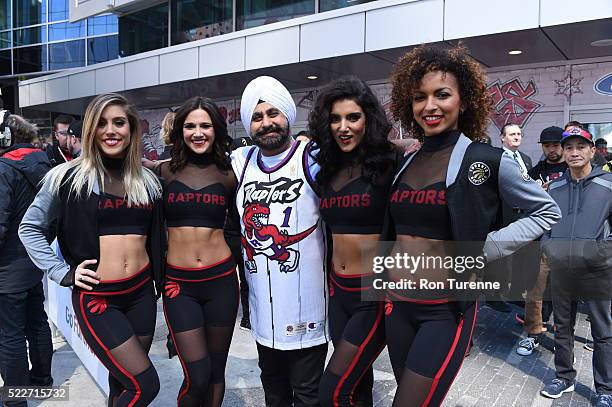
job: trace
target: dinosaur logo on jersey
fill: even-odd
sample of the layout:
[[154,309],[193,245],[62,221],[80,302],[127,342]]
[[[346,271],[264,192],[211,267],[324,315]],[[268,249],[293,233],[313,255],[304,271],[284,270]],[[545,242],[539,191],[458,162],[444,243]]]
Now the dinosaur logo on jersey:
[[251,203],[246,205],[242,218],[245,228],[245,232],[241,238],[243,246],[246,252],[245,266],[250,273],[257,273],[257,267],[253,257],[257,255],[265,255],[269,260],[273,260],[279,263],[279,267],[281,272],[287,273],[295,271],[299,264],[299,259],[300,255],[298,251],[290,248],[290,246],[302,240],[312,233],[317,228],[316,224],[305,230],[294,235],[290,235],[284,230],[280,230],[276,225],[268,224],[270,213],[269,205],[264,203]]

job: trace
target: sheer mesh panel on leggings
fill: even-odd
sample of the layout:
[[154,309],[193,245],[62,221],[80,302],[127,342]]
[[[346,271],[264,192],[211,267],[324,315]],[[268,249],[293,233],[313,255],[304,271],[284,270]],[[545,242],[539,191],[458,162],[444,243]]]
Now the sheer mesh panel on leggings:
[[206,333],[204,328],[198,328],[173,334],[175,344],[184,367],[186,376],[179,392],[179,398],[178,405],[182,407],[194,407],[202,405],[202,401],[209,385],[210,379],[210,365],[209,354],[206,337]]
[[426,400],[433,385],[434,379],[420,375],[408,369],[404,369],[403,373],[397,388],[393,403],[393,407],[414,407],[423,406],[424,401]]
[[[123,392],[124,388],[120,381],[119,381],[111,374],[109,374],[109,390],[108,407],[114,406],[117,397]],[[153,335],[148,335],[146,336],[137,336],[137,338],[147,355],[152,343]]]
[[165,163],[161,165],[161,175],[164,180],[164,184],[167,185],[176,180],[194,190],[198,190],[217,183],[221,183],[227,191],[234,191],[236,187],[236,180],[231,169],[227,171],[221,171],[213,164],[203,167],[189,164],[180,171],[173,173],[170,169],[168,164]]
[[[139,337],[133,336],[120,345],[110,350],[111,355],[124,370],[134,377],[144,372],[152,366],[151,362],[148,356],[148,352],[150,348],[152,340],[152,336]],[[109,375],[109,405],[126,405],[130,400],[123,402],[122,397],[127,397],[131,399],[132,396],[124,393],[125,387],[121,382]]]
[[208,346],[211,357],[212,371],[211,380],[205,402],[202,406],[209,407],[220,407],[223,401],[225,389],[225,369],[233,332],[234,326],[213,326],[209,325],[206,327]]

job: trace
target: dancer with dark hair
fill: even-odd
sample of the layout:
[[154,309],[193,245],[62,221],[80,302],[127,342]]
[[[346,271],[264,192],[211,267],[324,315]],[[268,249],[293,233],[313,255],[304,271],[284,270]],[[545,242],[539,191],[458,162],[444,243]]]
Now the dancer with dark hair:
[[[397,240],[396,250],[413,255],[417,248],[424,248],[429,254],[443,257],[450,253],[445,244],[449,241],[475,241],[484,243],[484,256],[491,261],[513,252],[528,242],[537,238],[559,219],[559,208],[539,185],[528,177],[522,177],[519,165],[499,149],[472,140],[483,137],[491,107],[488,96],[484,71],[468,54],[465,48],[458,46],[450,50],[421,45],[399,59],[392,77],[392,111],[396,120],[401,120],[406,129],[424,141],[421,150],[407,156],[393,183],[384,240]],[[477,305],[475,300],[457,301],[456,292],[445,290],[426,292],[422,290],[388,291],[389,297],[395,301],[387,308],[386,335],[391,362],[398,385],[393,406],[440,406],[459,370],[470,341],[476,319]],[[426,275],[429,280],[446,278],[456,271],[443,268],[434,274],[429,270],[418,268],[407,273],[392,269],[388,270],[391,281],[403,278],[413,281]],[[501,229],[501,202],[523,209],[526,217]]]
[[[105,93],[95,98],[86,109],[83,126],[82,154],[76,159],[58,166],[48,173],[41,190],[26,213],[19,228],[19,235],[35,265],[48,273],[51,279],[64,286],[73,286],[72,299],[76,317],[85,341],[109,372],[109,406],[147,406],[159,392],[159,378],[147,354],[152,343],[156,317],[155,287],[159,291],[162,279],[162,263],[165,244],[162,229],[161,186],[156,175],[141,166],[139,119],[136,111],[122,95]],[[53,252],[45,237],[50,224],[57,217],[57,238],[65,263]]]
[[168,233],[168,246],[166,276],[163,299],[166,319],[185,376],[178,397],[178,406],[221,406],[225,390],[225,368],[238,308],[238,284],[235,261],[225,240],[223,229],[227,211],[234,203],[236,179],[232,171],[229,156],[231,140],[228,135],[225,121],[213,101],[203,97],[192,97],[178,109],[170,135],[173,147],[171,160],[156,164],[155,171],[164,179],[164,210]]
[[333,82],[320,91],[309,121],[309,131],[319,148],[316,160],[321,167],[315,179],[321,191],[320,210],[322,217],[331,231],[333,252],[329,276],[329,315],[330,335],[334,345],[334,352],[322,378],[319,389],[320,402],[324,406],[372,405],[373,370],[371,366],[385,345],[383,301],[362,301],[362,292],[372,288],[372,270],[364,271],[362,262],[374,254],[381,230],[392,177],[400,156],[387,138],[391,126],[377,98],[364,82],[354,77],[346,77]]

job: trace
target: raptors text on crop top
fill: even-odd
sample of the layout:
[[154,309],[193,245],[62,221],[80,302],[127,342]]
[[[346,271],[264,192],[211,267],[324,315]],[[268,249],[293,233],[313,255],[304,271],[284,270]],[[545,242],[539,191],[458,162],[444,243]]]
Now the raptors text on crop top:
[[167,227],[180,227],[184,226],[223,229],[226,213],[234,198],[235,180],[232,171],[222,171],[217,168],[209,154],[192,154],[188,155],[188,163],[186,167],[176,173],[172,173],[167,166],[162,167],[164,178],[164,211]]
[[110,235],[125,235],[129,234],[142,235],[147,235],[151,224],[153,204],[127,206],[128,202],[127,198],[114,195],[107,193],[101,193],[98,202],[98,232],[99,236]]
[[413,158],[393,188],[389,205],[390,213],[398,235],[407,235],[439,240],[452,240],[452,233],[450,217],[446,197],[446,175],[452,150],[460,134],[457,129],[434,136],[425,137],[423,145]]
[[141,205],[129,205],[125,192],[123,181],[123,174],[124,158],[112,158],[102,155],[102,162],[106,170],[107,176],[104,177],[104,187],[99,196],[97,209],[98,227],[98,236],[113,235],[124,235],[131,234],[144,236],[148,234],[152,220],[153,212],[153,203]]
[[330,228],[333,234],[380,234],[382,227],[391,183],[396,165],[401,157],[395,152],[390,153],[388,159],[389,166],[383,173],[378,175],[374,182],[370,182],[363,173],[363,167],[357,163],[358,157],[356,152],[343,153],[339,159],[343,162],[339,170],[334,175],[327,186],[321,188],[321,196],[319,207],[322,218]]
[[377,234],[381,232],[388,195],[390,181],[380,185],[371,185],[361,175],[349,181],[337,191],[331,187],[327,188],[322,192],[319,206],[321,215],[324,220],[334,234]]

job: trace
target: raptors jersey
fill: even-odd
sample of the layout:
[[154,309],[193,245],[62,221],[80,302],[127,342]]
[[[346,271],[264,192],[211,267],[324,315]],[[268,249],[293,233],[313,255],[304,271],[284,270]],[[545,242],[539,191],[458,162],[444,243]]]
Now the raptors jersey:
[[232,152],[232,164],[239,182],[236,198],[236,202],[241,220],[241,235],[246,277],[249,287],[250,320],[253,334],[257,342],[267,347],[282,350],[307,348],[328,342],[327,323],[327,290],[325,274],[325,245],[321,219],[319,213],[319,199],[313,188],[313,175],[311,170],[316,166],[308,153],[307,143],[294,142],[289,150],[273,157],[263,157],[258,147],[245,147]]

